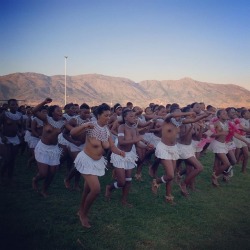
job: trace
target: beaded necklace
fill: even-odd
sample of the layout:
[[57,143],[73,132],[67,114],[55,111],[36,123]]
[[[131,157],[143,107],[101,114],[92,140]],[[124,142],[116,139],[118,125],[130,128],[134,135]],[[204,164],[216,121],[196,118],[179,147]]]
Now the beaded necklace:
[[103,141],[101,142],[108,141],[108,139],[110,135],[110,133],[107,126],[102,127],[98,125],[97,121],[95,121],[91,123],[95,126],[94,127],[93,129],[88,129],[87,131],[87,135],[90,137],[96,138],[98,140]]
[[63,117],[68,121],[72,119],[73,118],[75,118],[75,116],[71,116],[66,113],[62,115],[64,116]]
[[172,117],[170,120],[172,124],[176,126],[177,128],[181,126],[182,124],[183,119],[182,119],[179,121],[178,121],[174,118]]
[[136,128],[137,126],[137,124],[129,125],[126,123],[125,122],[125,126],[127,126],[129,128]]
[[47,120],[50,125],[55,128],[60,129],[65,125],[65,121],[63,120],[55,121],[52,117],[48,116],[47,115]]
[[73,117],[76,119],[77,123],[78,127],[79,126],[87,122],[89,122],[88,118],[87,120],[83,120],[80,116],[75,116],[77,117]]
[[12,120],[20,120],[22,117],[22,113],[18,112],[14,113],[7,111],[5,111],[5,113],[6,117],[7,117]]
[[43,121],[36,117],[32,119],[35,120],[37,123],[38,127],[42,127],[44,123],[43,122]]

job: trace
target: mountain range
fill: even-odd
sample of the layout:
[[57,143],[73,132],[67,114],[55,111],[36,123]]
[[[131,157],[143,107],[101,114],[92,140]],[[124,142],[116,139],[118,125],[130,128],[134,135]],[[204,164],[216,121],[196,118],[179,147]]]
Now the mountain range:
[[[85,75],[67,76],[66,80],[67,92],[67,103],[72,102],[80,104],[84,102],[92,106],[105,102],[111,106],[118,102],[124,106],[129,100],[135,105],[146,107],[151,102],[165,105],[168,103],[179,103],[182,107],[196,101],[222,108],[230,106],[239,107],[250,107],[250,91],[239,86],[231,84],[216,84],[197,81],[190,78],[183,78],[179,80],[165,80],[161,81],[153,80],[147,80],[139,82],[135,82],[126,78],[108,76],[97,74],[83,74]],[[51,97],[54,104],[64,105],[65,97],[65,75],[48,76],[36,73],[14,73],[8,75],[0,76],[0,102],[13,98],[23,101],[18,104],[34,105],[42,101],[47,97]]]

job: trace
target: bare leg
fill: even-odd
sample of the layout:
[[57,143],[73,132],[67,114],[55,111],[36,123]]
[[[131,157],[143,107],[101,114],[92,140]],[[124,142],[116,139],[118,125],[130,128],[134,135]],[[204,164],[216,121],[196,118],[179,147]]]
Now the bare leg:
[[246,169],[248,161],[249,153],[247,145],[246,147],[243,147],[242,149],[243,155],[242,170],[243,173],[246,173]]
[[158,168],[161,161],[162,160],[156,157],[155,158],[153,163],[149,168],[149,175],[154,178],[156,177],[157,171]]
[[229,168],[230,164],[230,163],[226,155],[227,154],[219,153],[217,154],[216,154],[221,163],[221,165],[215,170],[215,174],[218,176],[223,173],[223,172]]
[[48,173],[49,169],[48,171],[49,166],[45,164],[38,162],[37,163],[38,168],[38,172],[37,174],[32,180],[32,186],[34,190],[38,192],[38,182],[41,180],[45,179],[47,177]]
[[191,166],[193,167],[186,176],[185,180],[181,183],[181,190],[184,195],[188,194],[186,187],[192,184],[192,182],[198,174],[200,174],[203,169],[203,167],[201,163],[193,156],[193,157],[187,159],[187,163]]
[[[159,184],[163,183],[167,183],[172,181],[174,177],[175,163],[175,161],[170,160],[166,160],[162,159],[161,162],[163,164],[165,172],[165,176],[164,174],[161,178],[157,178],[153,180],[152,185],[152,192],[155,194],[157,194],[157,190],[159,186]],[[173,185],[169,184],[166,191],[167,196],[172,196],[171,191],[172,193],[172,186]]]
[[58,167],[59,166],[50,166],[48,169],[48,173],[44,181],[43,186],[41,193],[45,198],[49,195],[48,194],[47,191],[50,185],[53,180],[56,173],[56,171]]
[[87,228],[89,228],[92,226],[89,224],[88,213],[90,208],[100,192],[100,185],[98,177],[94,175],[83,175],[86,184],[84,186],[84,193],[81,204],[80,205],[79,214],[82,225],[83,226]]
[[127,202],[127,199],[131,185],[132,178],[131,177],[132,173],[132,169],[128,169],[130,170],[125,170],[125,175],[126,179],[125,180],[125,184],[122,190],[122,201],[121,201],[123,205],[131,207],[133,206]]
[[115,190],[116,189],[125,187],[124,186],[126,181],[125,178],[126,178],[125,171],[123,168],[116,168],[115,166],[114,170],[116,178],[116,181],[111,184],[106,186],[106,188],[105,197],[108,199],[112,198],[111,197],[111,192]]

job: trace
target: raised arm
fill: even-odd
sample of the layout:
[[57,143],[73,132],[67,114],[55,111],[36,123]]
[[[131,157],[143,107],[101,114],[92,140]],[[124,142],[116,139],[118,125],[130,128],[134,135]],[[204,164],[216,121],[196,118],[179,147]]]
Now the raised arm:
[[52,99],[50,98],[46,98],[45,100],[36,106],[35,106],[33,110],[33,114],[41,120],[46,122],[47,120],[47,115],[43,114],[39,112],[42,107],[47,104],[52,102]]

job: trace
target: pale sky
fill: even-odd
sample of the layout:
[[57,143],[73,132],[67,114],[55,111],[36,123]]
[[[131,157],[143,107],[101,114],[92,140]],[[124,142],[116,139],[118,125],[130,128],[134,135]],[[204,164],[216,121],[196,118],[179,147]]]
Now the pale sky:
[[0,7],[0,29],[1,33],[0,46],[0,76],[18,72],[33,72],[48,75],[64,75],[65,61],[64,56],[67,55],[67,75],[77,75],[94,73],[112,76],[125,77],[137,82],[144,80],[175,80],[185,77],[189,77],[199,81],[224,84],[231,83],[250,89],[250,1],[246,0],[88,0],[1,0]]

